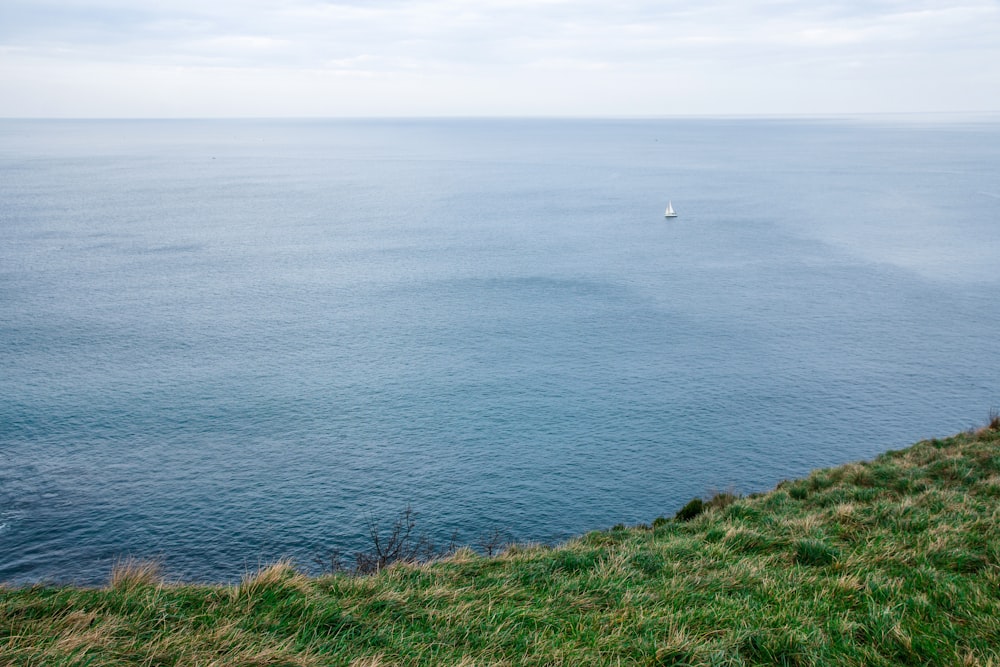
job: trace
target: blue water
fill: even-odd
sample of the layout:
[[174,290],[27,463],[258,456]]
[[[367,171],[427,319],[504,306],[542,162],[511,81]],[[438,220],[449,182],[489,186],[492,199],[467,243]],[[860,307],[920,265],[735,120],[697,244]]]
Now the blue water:
[[[388,520],[409,503],[431,538],[471,542],[495,527],[520,540],[557,541],[591,529],[652,520],[711,490],[763,491],[781,480],[981,424],[1000,398],[1000,121],[960,121],[883,119],[794,121],[0,121],[0,581],[102,583],[118,557],[160,558],[171,578],[229,582],[283,555],[308,567],[317,553],[365,547],[365,517]],[[681,217],[663,220],[667,198]]]

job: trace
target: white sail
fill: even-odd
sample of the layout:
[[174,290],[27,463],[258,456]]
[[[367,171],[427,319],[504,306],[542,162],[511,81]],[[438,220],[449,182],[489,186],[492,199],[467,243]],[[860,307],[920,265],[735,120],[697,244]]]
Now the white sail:
[[668,202],[668,205],[666,209],[665,216],[666,217],[677,217],[677,215],[674,210],[672,206],[672,202]]

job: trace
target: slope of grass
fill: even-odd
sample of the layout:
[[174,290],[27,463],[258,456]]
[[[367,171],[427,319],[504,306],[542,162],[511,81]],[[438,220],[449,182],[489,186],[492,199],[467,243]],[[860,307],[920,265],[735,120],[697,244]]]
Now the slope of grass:
[[654,526],[595,531],[557,548],[515,547],[489,560],[465,549],[447,560],[425,565],[395,565],[372,577],[305,577],[287,564],[275,564],[234,587],[161,584],[154,569],[133,562],[117,569],[107,588],[39,587],[0,590],[0,665],[358,665],[927,665],[1000,666],[1000,432],[994,427],[918,445],[865,462],[827,469],[753,497],[716,499],[690,520],[658,520]]

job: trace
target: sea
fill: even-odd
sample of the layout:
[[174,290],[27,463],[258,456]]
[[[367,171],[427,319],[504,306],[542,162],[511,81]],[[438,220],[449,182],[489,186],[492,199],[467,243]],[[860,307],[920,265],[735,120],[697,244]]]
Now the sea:
[[[786,479],[982,425],[1000,404],[1000,115],[743,119],[0,120],[0,583],[103,585],[117,562],[131,558],[158,561],[168,581],[231,583],[281,558],[313,573],[331,553],[355,554],[410,507],[418,533],[437,545],[484,545],[486,536],[553,545],[589,531],[669,517],[694,496],[765,491]],[[663,217],[669,201],[679,217]]]

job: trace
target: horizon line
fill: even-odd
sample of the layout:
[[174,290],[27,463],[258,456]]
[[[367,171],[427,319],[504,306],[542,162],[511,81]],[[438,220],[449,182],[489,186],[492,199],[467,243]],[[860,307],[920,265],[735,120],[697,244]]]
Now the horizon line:
[[601,121],[716,120],[790,120],[866,118],[871,117],[968,117],[1000,115],[1000,109],[986,110],[890,111],[826,112],[774,113],[705,113],[701,114],[571,115],[548,114],[498,115],[459,114],[455,115],[435,114],[399,115],[309,115],[239,116],[212,115],[166,116],[139,115],[135,116],[74,116],[70,115],[0,116],[0,121],[361,121],[473,120],[510,121],[556,120],[567,121]]

